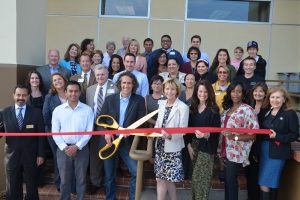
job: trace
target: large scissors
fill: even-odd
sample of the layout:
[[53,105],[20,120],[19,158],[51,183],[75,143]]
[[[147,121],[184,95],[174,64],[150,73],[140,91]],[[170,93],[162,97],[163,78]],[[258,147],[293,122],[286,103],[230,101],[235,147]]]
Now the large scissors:
[[[126,128],[124,128],[120,127],[116,120],[111,116],[109,115],[101,115],[97,117],[96,124],[104,128],[110,128],[119,130],[126,129],[134,129],[138,127],[147,121],[151,118],[156,114],[158,113],[159,109],[157,109],[138,120]],[[99,150],[99,157],[103,160],[105,160],[109,158],[115,154],[119,146],[121,141],[124,136],[124,134],[120,134],[119,137],[112,142],[112,145],[106,144],[103,148]],[[134,135],[152,137],[161,137],[161,134],[157,133],[143,134],[145,133],[135,133],[130,135]],[[101,123],[101,119],[102,121],[104,118],[106,122],[107,121],[112,122],[110,123]],[[110,151],[112,152],[106,156],[102,154],[109,152]]]

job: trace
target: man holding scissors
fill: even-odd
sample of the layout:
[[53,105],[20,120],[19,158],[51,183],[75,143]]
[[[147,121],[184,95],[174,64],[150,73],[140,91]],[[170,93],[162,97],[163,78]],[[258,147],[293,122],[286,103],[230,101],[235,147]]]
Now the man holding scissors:
[[[105,101],[101,111],[101,115],[109,115],[114,118],[118,122],[120,127],[126,128],[145,115],[145,105],[144,98],[141,96],[134,93],[138,87],[138,83],[136,78],[132,73],[127,71],[128,72],[121,73],[117,82],[117,88],[119,89],[120,93],[108,96]],[[129,200],[135,200],[136,177],[137,167],[137,162],[129,157],[129,153],[130,145],[128,139],[130,138],[126,138],[121,141],[119,148],[117,151],[124,162],[127,166],[129,170],[131,175],[130,181],[130,185]],[[112,200],[116,199],[115,193],[116,193],[115,179],[116,177],[116,157],[115,155],[104,161],[105,180],[106,200]],[[106,143],[111,145],[113,140],[116,139],[115,135],[107,134],[105,138]],[[100,129],[104,129],[100,127]]]

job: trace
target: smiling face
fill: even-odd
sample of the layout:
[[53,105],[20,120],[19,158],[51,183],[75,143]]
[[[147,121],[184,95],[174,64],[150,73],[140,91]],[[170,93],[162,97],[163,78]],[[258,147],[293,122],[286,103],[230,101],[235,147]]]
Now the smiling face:
[[249,76],[254,74],[254,71],[256,67],[254,61],[249,59],[245,59],[243,63],[243,68],[245,72],[246,73],[244,74]]
[[167,83],[166,84],[164,88],[164,94],[168,100],[173,101],[177,98],[178,94],[177,93],[177,89],[175,84]]
[[78,54],[78,50],[76,46],[72,46],[69,51],[69,54],[71,58],[76,58]]
[[194,74],[188,74],[187,76],[186,74],[185,83],[185,84],[187,88],[193,88],[194,87],[196,83]]
[[283,105],[285,102],[285,98],[282,92],[278,91],[273,93],[270,96],[269,101],[270,99],[270,104],[273,109],[280,109]]
[[205,103],[206,102],[208,98],[208,94],[207,90],[204,85],[199,85],[197,93],[197,96],[199,100],[201,103]]
[[196,50],[192,50],[192,52],[191,50],[189,56],[190,54],[190,60],[193,61],[197,61],[198,57],[198,52]]
[[177,60],[171,59],[169,59],[168,62],[167,66],[168,68],[168,72],[173,75],[177,75],[179,71],[179,66],[176,61]]
[[121,92],[122,97],[126,97],[130,96],[133,90],[133,80],[131,79],[132,78],[126,75],[124,75],[123,77],[122,75],[120,82],[121,80],[121,89],[120,94]]
[[65,87],[65,82],[63,78],[59,75],[53,75],[52,78],[52,83],[53,87],[57,90],[66,88]]
[[158,93],[162,92],[162,82],[160,80],[156,80],[154,81],[153,81],[151,85],[151,90],[152,88],[153,92],[157,92]]
[[264,100],[264,99],[266,95],[266,94],[263,89],[263,88],[259,86],[253,90],[253,94],[251,95],[253,95],[253,99],[256,101],[260,101]]
[[219,67],[218,71],[217,72],[218,80],[223,81],[227,81],[228,79],[228,75],[229,77],[228,71],[223,67]]
[[86,73],[89,71],[90,71],[91,67],[91,58],[87,55],[81,55],[80,60],[80,64],[83,72]]
[[13,98],[15,103],[16,104],[21,107],[25,105],[28,99],[29,94],[28,93],[28,89],[24,88],[16,88],[13,94]]
[[193,38],[191,42],[191,45],[194,47],[200,48],[201,43],[199,38]]
[[241,85],[237,85],[231,92],[231,98],[233,102],[233,104],[238,104],[242,103],[243,95],[243,93]]
[[199,62],[197,66],[196,65],[197,72],[201,75],[202,75],[208,72],[208,66],[206,66],[204,62]]
[[80,100],[79,99],[81,93],[78,85],[74,84],[75,85],[71,84],[73,85],[68,85],[65,92],[68,100],[69,102],[76,103]]
[[133,56],[127,55],[126,57],[125,55],[124,61],[124,65],[126,70],[131,72],[132,71],[134,70],[135,62],[135,57]]
[[247,50],[249,56],[253,58],[256,58],[258,51],[255,47],[249,47]]
[[92,58],[92,60],[95,65],[103,63],[102,62],[102,58],[100,54],[96,53],[95,53]]
[[172,41],[167,37],[163,37],[161,40],[161,47],[164,49],[169,49],[171,47],[172,43]]
[[95,48],[93,41],[92,41],[86,46],[88,51],[93,52]]
[[148,52],[152,52],[153,44],[151,41],[145,41],[144,46],[145,51]]
[[223,64],[226,65],[226,60],[227,62],[228,57],[227,53],[224,51],[220,51],[218,55],[218,59],[219,63],[223,65]]
[[48,56],[49,64],[53,66],[54,66],[58,65],[59,59],[60,58],[59,55],[58,51],[54,50],[50,50],[52,51],[49,51]]
[[120,60],[117,58],[113,58],[112,61],[112,68],[114,72],[117,72],[120,68]]
[[108,78],[108,71],[105,69],[97,69],[96,67],[95,71],[95,75],[97,83],[102,86],[103,85],[104,85]]
[[36,73],[32,73],[30,77],[30,86],[33,87],[38,87],[40,83],[40,79],[38,75]]
[[129,52],[130,52],[136,55],[137,54],[139,50],[139,46],[137,42],[136,41],[132,41],[129,45]]
[[167,57],[165,53],[164,53],[160,55],[158,59],[158,61],[159,65],[165,65],[167,61]]

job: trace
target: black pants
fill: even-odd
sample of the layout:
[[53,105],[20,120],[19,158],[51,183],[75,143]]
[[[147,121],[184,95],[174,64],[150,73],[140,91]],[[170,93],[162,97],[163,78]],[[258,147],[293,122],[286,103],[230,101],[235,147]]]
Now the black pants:
[[241,165],[242,164],[229,161],[226,158],[225,163],[225,170],[224,168],[225,174],[225,200],[238,200],[238,193],[239,189],[238,180],[238,175]]
[[258,183],[259,165],[256,159],[250,154],[249,158],[250,164],[249,166],[245,167],[245,173],[247,181],[248,199],[249,200],[255,200],[259,199],[259,195],[260,191]]

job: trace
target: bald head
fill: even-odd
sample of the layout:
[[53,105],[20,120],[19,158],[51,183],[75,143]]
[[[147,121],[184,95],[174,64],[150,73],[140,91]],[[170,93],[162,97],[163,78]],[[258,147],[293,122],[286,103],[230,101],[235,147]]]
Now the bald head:
[[56,66],[58,66],[59,58],[60,60],[59,51],[56,49],[50,49],[48,53],[48,58],[49,64],[55,67]]

